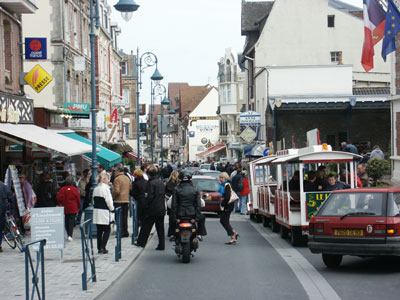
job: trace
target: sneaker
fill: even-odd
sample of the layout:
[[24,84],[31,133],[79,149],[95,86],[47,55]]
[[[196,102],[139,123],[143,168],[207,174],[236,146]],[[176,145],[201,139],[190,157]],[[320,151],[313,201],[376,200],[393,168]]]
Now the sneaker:
[[68,236],[67,239],[68,242],[72,242],[73,240],[74,239],[70,236]]

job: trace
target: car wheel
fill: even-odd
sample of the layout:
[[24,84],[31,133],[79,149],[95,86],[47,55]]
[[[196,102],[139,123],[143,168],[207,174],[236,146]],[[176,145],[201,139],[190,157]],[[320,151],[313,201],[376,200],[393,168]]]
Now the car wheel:
[[323,261],[328,268],[336,268],[341,264],[343,256],[341,255],[326,254],[322,254],[322,257]]
[[265,216],[262,217],[262,222],[264,227],[268,227],[270,223],[270,218],[268,218]]

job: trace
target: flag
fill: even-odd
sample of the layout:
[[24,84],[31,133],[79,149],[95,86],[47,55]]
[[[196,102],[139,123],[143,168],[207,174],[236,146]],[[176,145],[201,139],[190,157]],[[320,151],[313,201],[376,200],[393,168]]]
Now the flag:
[[364,41],[361,62],[366,72],[367,72],[373,68],[374,46],[382,39],[384,34],[385,18],[385,13],[380,4],[375,0],[363,0],[364,29]]
[[398,9],[392,0],[388,0],[388,8],[386,14],[386,20],[384,33],[384,37],[382,45],[382,58],[386,63],[386,56],[392,52],[396,50],[395,37],[400,30],[400,13]]

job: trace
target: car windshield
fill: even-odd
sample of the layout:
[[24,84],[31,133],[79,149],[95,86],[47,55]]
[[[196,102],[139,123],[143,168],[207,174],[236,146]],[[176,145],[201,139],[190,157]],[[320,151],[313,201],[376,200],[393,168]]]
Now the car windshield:
[[193,183],[197,188],[200,191],[217,192],[219,188],[219,182],[214,180],[208,179],[193,179],[192,181]]
[[219,174],[221,173],[217,172],[201,172],[201,175],[210,176],[218,179],[219,178]]
[[319,216],[339,216],[342,218],[349,216],[365,217],[368,216],[383,216],[384,214],[385,193],[332,193],[327,199],[317,214]]

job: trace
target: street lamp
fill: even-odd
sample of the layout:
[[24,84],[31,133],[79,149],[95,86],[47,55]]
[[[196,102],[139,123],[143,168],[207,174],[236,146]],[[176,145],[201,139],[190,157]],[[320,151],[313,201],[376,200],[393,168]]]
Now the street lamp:
[[170,100],[166,97],[161,101],[161,117],[160,124],[161,128],[160,132],[161,144],[161,152],[160,150],[161,158],[161,167],[163,167],[164,160],[163,153],[163,118],[164,114],[163,113],[164,109],[167,110],[170,104]]
[[[155,80],[153,76],[150,78],[152,79],[151,84],[151,96],[150,113],[150,117],[151,137],[151,157],[152,165],[154,162],[154,139],[153,120],[153,114],[154,110],[153,99],[159,96],[165,96],[166,94],[166,87],[163,85],[159,83],[159,80]],[[153,79],[156,83],[156,84],[153,88]]]
[[[139,91],[142,87],[142,74],[146,68],[156,65],[156,68],[150,80],[158,82],[163,79],[163,77],[158,70],[158,61],[157,57],[154,53],[150,52],[146,52],[142,54],[139,59],[139,49],[137,49],[137,62],[138,76],[136,88],[136,123],[137,145],[137,165],[140,165],[140,151],[139,122],[139,101],[140,91]],[[151,118],[151,128],[152,126],[152,120]],[[145,64],[143,68],[143,63]],[[152,81],[151,84],[152,86]]]
[[119,0],[119,1],[114,7],[116,10],[121,12],[121,15],[123,19],[127,22],[132,18],[133,12],[137,10],[140,7],[132,0]]
[[[92,134],[92,179],[91,178],[92,190],[96,186],[97,170],[97,163],[96,142],[97,144],[96,135],[96,115],[97,107],[95,73],[95,34],[94,27],[99,28],[99,16],[98,1],[94,0],[90,0],[90,35],[89,33],[90,41],[90,50],[91,72],[91,102]],[[139,6],[132,0],[120,0],[114,7],[119,11],[126,13],[131,13],[137,10]]]

